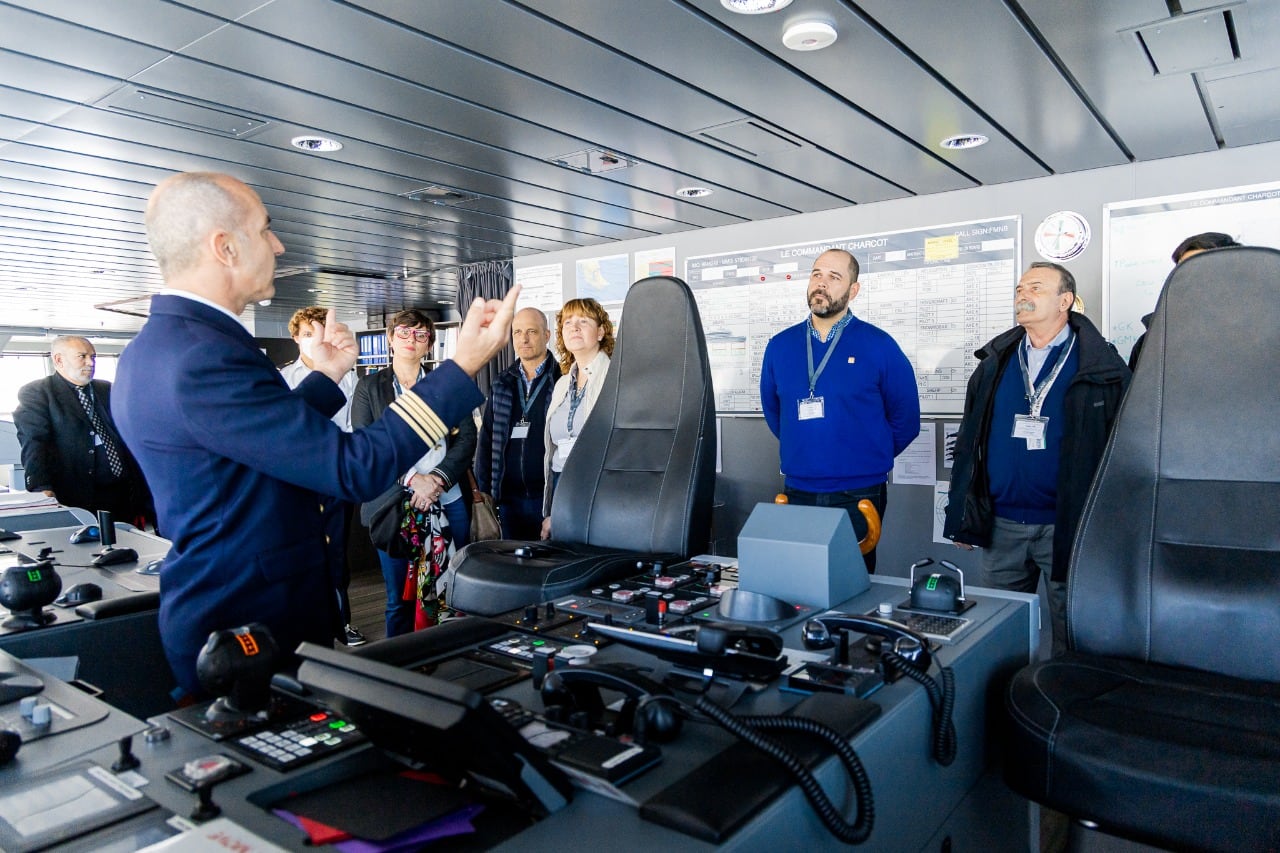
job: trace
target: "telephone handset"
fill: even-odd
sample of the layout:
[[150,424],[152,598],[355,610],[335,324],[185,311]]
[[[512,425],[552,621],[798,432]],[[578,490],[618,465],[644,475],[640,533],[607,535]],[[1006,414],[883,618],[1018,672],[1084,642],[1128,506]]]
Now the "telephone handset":
[[[869,635],[868,645],[878,645],[879,649],[894,651],[923,671],[929,668],[931,661],[930,645],[928,639],[899,622],[875,616],[835,613],[829,613],[807,621],[803,628],[803,641],[806,649],[822,649],[834,647],[835,634],[840,631],[851,631]],[[892,644],[887,650],[883,644],[887,641]]]
[[648,739],[659,742],[669,742],[679,734],[683,720],[661,697],[672,698],[673,694],[666,686],[632,669],[612,664],[599,664],[592,666],[576,667],[553,670],[544,678],[541,694],[550,719],[584,711],[591,726],[604,726],[605,706],[599,691],[603,688],[624,694],[625,701],[616,718],[617,734],[629,734],[642,744]]

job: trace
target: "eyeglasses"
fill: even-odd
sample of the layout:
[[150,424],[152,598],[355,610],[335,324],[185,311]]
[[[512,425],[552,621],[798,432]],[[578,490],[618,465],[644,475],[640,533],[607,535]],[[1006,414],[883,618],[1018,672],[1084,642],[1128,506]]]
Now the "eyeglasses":
[[412,338],[418,342],[428,342],[431,338],[431,331],[427,329],[419,329],[403,326],[395,326],[394,331],[395,337],[405,340]]

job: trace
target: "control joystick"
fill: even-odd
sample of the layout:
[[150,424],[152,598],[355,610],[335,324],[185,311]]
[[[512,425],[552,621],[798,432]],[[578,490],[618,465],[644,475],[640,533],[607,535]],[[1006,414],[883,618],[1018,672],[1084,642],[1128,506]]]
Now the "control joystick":
[[267,710],[270,699],[271,679],[280,660],[280,654],[274,639],[266,627],[258,623],[213,632],[197,657],[197,675],[204,690],[219,697],[204,713],[209,723],[226,723],[241,720]]
[[138,558],[137,552],[131,548],[115,548],[116,539],[114,523],[110,511],[101,510],[97,513],[100,538],[103,549],[95,555],[92,561],[95,566],[102,567],[128,562],[137,562]]
[[0,604],[12,611],[12,616],[1,624],[5,628],[17,631],[42,627],[54,621],[54,614],[44,610],[45,605],[51,604],[61,592],[62,582],[49,559],[33,562],[12,564],[5,568],[0,579]]

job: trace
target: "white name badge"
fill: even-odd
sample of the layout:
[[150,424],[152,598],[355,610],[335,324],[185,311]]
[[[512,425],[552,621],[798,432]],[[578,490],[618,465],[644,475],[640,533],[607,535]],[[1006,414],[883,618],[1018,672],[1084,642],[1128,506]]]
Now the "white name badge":
[[1046,433],[1048,418],[1028,415],[1015,415],[1012,436],[1016,438],[1021,438],[1026,441],[1028,450],[1040,450],[1046,447]]
[[824,397],[810,397],[798,401],[798,419],[802,421],[813,419],[820,419],[824,417]]
[[530,426],[529,422],[521,420],[512,427],[511,438],[516,439],[523,439],[527,438],[529,432]]

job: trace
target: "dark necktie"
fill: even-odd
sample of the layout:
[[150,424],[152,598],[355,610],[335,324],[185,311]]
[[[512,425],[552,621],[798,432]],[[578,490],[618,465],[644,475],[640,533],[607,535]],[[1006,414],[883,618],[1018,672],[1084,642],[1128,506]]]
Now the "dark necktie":
[[119,449],[96,409],[88,385],[75,386],[81,403],[90,420],[93,430],[102,442],[107,456],[110,469],[113,476],[119,477],[125,472]]

